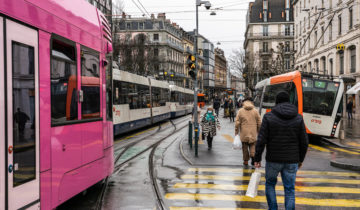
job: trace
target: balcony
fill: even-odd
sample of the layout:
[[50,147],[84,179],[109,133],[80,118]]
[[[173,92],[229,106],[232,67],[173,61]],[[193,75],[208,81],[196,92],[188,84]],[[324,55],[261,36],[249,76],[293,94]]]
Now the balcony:
[[263,51],[265,50],[261,49],[257,52],[259,52],[259,55],[264,56],[273,54],[271,52],[271,50],[269,50]]
[[294,34],[293,32],[289,33],[281,32],[273,32],[269,33],[265,33],[267,34],[261,33],[249,33],[247,37],[247,39],[266,39],[283,38],[294,38]]

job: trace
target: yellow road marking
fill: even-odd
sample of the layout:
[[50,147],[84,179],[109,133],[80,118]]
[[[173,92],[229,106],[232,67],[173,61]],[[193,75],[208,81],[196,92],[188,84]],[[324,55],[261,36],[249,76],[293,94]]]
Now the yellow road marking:
[[324,152],[332,152],[330,150],[316,145],[309,144],[309,148],[310,147],[313,149]]
[[353,142],[347,142],[349,143],[345,143],[351,146],[360,147],[360,144]]
[[227,134],[223,134],[222,136],[228,141],[231,143],[233,143],[234,140],[233,137]]
[[[229,173],[250,173],[254,172],[254,169],[243,169],[223,168],[189,168],[188,171],[191,172],[210,172]],[[297,173],[297,175],[313,175],[332,176],[360,176],[360,173],[352,172],[339,172],[319,171],[315,171],[299,170]],[[261,169],[260,168],[260,172],[265,173],[265,170]]]
[[[231,176],[211,175],[184,175],[180,177],[182,178],[180,179],[193,179],[200,180],[198,179],[210,180],[214,180],[233,181],[238,181],[236,180],[242,181],[246,181],[250,180],[250,176]],[[360,180],[337,179],[314,178],[307,178],[297,177],[295,182],[316,182],[329,183],[348,184],[360,184]],[[265,181],[265,177],[261,177],[261,181]],[[277,178],[280,180],[281,182],[281,178]]]
[[264,210],[266,209],[262,209],[246,208],[223,208],[207,207],[170,207],[170,210]]
[[[258,196],[254,198],[246,197],[248,196],[238,195],[214,194],[202,194],[180,193],[167,193],[165,196],[166,199],[173,200],[216,200],[227,201],[250,202],[259,202],[266,203],[266,196]],[[345,207],[360,207],[360,200],[356,199],[316,199],[310,198],[296,197],[296,204],[304,205],[319,206]],[[284,203],[284,196],[277,196],[278,203]]]
[[[222,190],[242,191],[246,191],[248,187],[248,185],[242,185],[220,184],[199,184],[181,183],[177,183],[172,187],[175,188],[182,188],[197,189],[201,189]],[[358,188],[333,187],[313,187],[299,186],[295,186],[295,191],[300,192],[306,192],[327,193],[343,193],[356,194],[360,194],[360,189]],[[259,185],[258,190],[263,191],[265,191],[265,185]],[[283,186],[276,186],[276,190],[281,191],[284,189]]]
[[343,152],[354,155],[360,155],[360,153],[358,152],[356,152],[340,148],[329,146],[328,147],[334,150],[340,151]]

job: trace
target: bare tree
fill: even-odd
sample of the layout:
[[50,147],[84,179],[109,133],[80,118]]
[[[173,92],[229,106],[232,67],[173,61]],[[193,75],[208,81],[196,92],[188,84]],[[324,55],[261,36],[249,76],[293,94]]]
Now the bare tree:
[[120,16],[124,11],[124,6],[125,8],[124,1],[122,0],[112,0],[112,13],[116,18],[116,16]]
[[233,50],[232,54],[230,56],[228,61],[230,69],[232,74],[234,74],[238,76],[240,76],[242,75],[245,68],[245,51],[242,49],[235,49],[237,50]]
[[117,62],[120,69],[141,75],[156,75],[159,67],[159,61],[158,57],[159,53],[159,49],[157,45],[150,42],[146,34],[142,33],[134,34],[129,32],[127,33],[120,33],[116,34],[114,42],[114,53],[113,51],[114,60]]

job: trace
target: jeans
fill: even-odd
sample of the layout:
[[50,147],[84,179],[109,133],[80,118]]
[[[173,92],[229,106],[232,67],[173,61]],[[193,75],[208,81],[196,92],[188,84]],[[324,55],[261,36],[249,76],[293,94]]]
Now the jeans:
[[280,163],[270,162],[266,162],[265,176],[266,180],[266,189],[265,189],[267,201],[268,202],[269,210],[277,210],[278,208],[276,196],[275,186],[277,182],[277,177],[280,172],[284,188],[285,194],[285,210],[295,210],[295,187],[296,173],[298,169],[298,163],[292,164]]
[[353,119],[352,112],[353,111],[348,111],[348,119]]

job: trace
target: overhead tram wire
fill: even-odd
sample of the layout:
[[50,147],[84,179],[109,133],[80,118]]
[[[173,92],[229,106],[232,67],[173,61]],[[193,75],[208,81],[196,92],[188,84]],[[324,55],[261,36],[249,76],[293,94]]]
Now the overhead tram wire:
[[132,1],[136,7],[140,10],[143,15],[144,15],[147,13],[141,9],[137,3],[133,0]]
[[140,5],[144,10],[147,14],[149,16],[151,16],[149,12],[147,10],[143,5],[140,0],[137,0]]
[[[343,5],[343,7],[325,9],[318,13],[316,13],[310,16],[310,18],[315,16],[318,15],[319,15],[315,22],[314,26],[313,26],[300,49],[299,52],[301,52],[307,43],[312,33],[316,27],[318,22],[319,22],[320,17],[325,18],[330,15],[333,15],[330,20],[329,23],[332,23],[332,21],[336,14],[342,10],[343,10],[350,7],[346,5]],[[323,13],[331,10],[335,10],[331,13],[329,13],[325,15],[323,15]],[[298,59],[300,54],[298,54],[295,58],[295,64],[297,60]],[[360,5],[359,3],[354,3],[352,6],[356,5]],[[311,53],[312,54],[315,49],[316,48],[314,48]],[[326,28],[328,28],[330,24],[328,24]],[[309,58],[309,56],[306,61],[307,62]],[[325,29],[324,32],[326,31]],[[322,36],[324,35],[323,33]],[[316,45],[318,44],[317,42]]]

